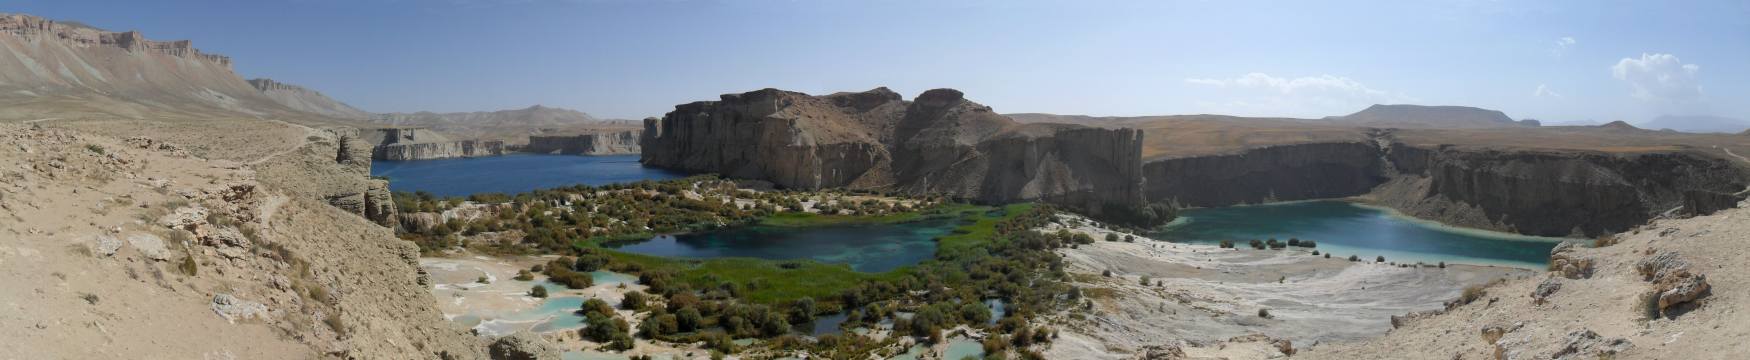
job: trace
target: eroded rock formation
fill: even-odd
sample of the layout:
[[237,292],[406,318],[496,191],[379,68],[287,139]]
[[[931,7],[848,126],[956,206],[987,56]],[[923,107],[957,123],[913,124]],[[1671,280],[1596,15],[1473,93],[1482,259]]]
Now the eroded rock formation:
[[[950,89],[929,90],[910,103],[885,87],[868,91],[817,96],[773,89],[723,95],[719,101],[703,101],[680,105],[661,119],[647,119],[641,140],[644,164],[685,171],[717,173],[732,177],[768,180],[785,187],[806,188],[840,187],[897,190],[914,193],[938,193],[987,202],[1041,200],[1083,209],[1097,215],[1122,217],[1145,213],[1141,200],[1141,132],[1130,129],[1104,129],[1062,124],[1021,124],[965,98],[961,92]],[[1137,215],[1137,223],[1162,218]]]

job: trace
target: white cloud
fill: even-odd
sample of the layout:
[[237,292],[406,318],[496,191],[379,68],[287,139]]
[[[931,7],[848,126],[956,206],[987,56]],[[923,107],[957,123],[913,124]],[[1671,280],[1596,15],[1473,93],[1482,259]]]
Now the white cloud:
[[1211,111],[1222,111],[1273,116],[1321,116],[1350,113],[1372,104],[1387,103],[1409,103],[1420,102],[1416,98],[1371,87],[1354,79],[1329,74],[1289,78],[1273,76],[1265,73],[1255,72],[1231,78],[1188,78],[1183,80],[1187,85],[1228,89],[1227,94],[1236,98],[1210,99],[1196,102]]
[[1634,89],[1633,96],[1644,100],[1670,102],[1689,102],[1699,100],[1703,94],[1697,78],[1700,66],[1693,64],[1684,64],[1677,56],[1669,54],[1649,54],[1643,53],[1640,58],[1624,58],[1612,67],[1613,77],[1629,83]]
[[1564,97],[1563,95],[1554,91],[1550,89],[1544,84],[1539,84],[1533,94],[1534,97],[1547,97],[1560,98]]
[[1550,50],[1552,54],[1559,57],[1565,55],[1569,49],[1577,45],[1576,39],[1572,37],[1560,37],[1555,42],[1555,46]]

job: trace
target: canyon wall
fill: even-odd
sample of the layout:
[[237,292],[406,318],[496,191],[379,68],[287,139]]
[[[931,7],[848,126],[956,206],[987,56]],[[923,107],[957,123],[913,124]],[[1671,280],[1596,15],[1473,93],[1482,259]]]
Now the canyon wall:
[[439,159],[463,157],[496,156],[504,155],[506,149],[501,141],[487,140],[451,140],[429,130],[421,128],[384,128],[365,130],[362,137],[373,146],[371,157],[376,160],[398,161]]
[[637,154],[641,153],[640,140],[642,131],[636,130],[605,132],[558,136],[550,136],[532,135],[528,137],[528,144],[519,148],[518,151],[534,153],[574,155],[624,155]]
[[1295,144],[1258,148],[1231,154],[1162,159],[1145,163],[1147,200],[1190,207],[1208,207],[1310,199],[1359,197],[1418,217],[1455,225],[1545,236],[1594,236],[1623,231],[1665,214],[1703,215],[1734,206],[1745,197],[1739,192],[1750,184],[1750,170],[1729,160],[1701,152],[1612,153],[1591,151],[1547,151],[1445,146],[1418,146],[1382,139],[1384,144],[1347,142]]
[[1183,157],[1151,161],[1145,164],[1146,188],[1145,194],[1150,201],[1165,202],[1184,207],[1210,207],[1298,200],[1348,197],[1365,194],[1389,178],[1383,173],[1380,149],[1375,144],[1355,142],[1334,142],[1282,145],[1253,149],[1235,154]]
[[1140,148],[1142,133],[1129,129],[1104,129],[1062,124],[1021,124],[996,113],[987,107],[964,99],[961,92],[949,89],[929,90],[910,103],[885,87],[867,91],[816,96],[773,89],[723,95],[719,101],[703,101],[680,105],[660,119],[646,119],[641,141],[645,165],[691,172],[716,173],[731,177],[767,180],[784,187],[811,189],[833,187],[942,194],[983,202],[1046,201],[1085,210],[1094,215],[1135,222],[1162,220],[1157,216],[1142,216]]

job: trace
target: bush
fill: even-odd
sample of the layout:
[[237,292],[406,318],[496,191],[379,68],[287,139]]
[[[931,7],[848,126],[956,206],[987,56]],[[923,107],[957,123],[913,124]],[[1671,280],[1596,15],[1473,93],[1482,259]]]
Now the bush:
[[1142,277],[1141,275],[1140,281],[1139,281],[1142,286],[1149,286],[1151,282],[1151,277],[1147,275],[1143,275]]
[[1481,298],[1487,294],[1484,285],[1480,284],[1467,286],[1463,290],[1459,299],[1461,304],[1469,304]]
[[536,285],[531,288],[528,295],[537,298],[544,298],[548,297],[548,290],[544,286]]
[[639,311],[643,310],[647,303],[647,299],[644,293],[640,291],[630,291],[626,293],[621,302],[620,307],[626,310]]
[[534,280],[533,273],[527,270],[519,270],[517,274],[513,279],[519,281],[530,281]]
[[1357,255],[1351,255],[1348,259],[1348,261],[1355,262],[1361,261]]
[[1331,258],[1331,254],[1330,253],[1326,253],[1322,256],[1327,259]]
[[1110,277],[1113,275],[1112,274],[1111,270],[1103,270],[1102,275],[1102,276],[1106,277]]
[[1133,235],[1128,234],[1124,236],[1124,240],[1127,242],[1135,242],[1135,236]]
[[1442,269],[1446,268],[1446,264],[1442,261],[1438,263],[1438,267]]
[[1221,248],[1234,248],[1234,244],[1232,240],[1221,240],[1219,244],[1220,249]]
[[1266,318],[1267,319],[1272,318],[1272,316],[1268,309],[1260,308],[1258,311],[1257,315],[1262,318]]
[[1107,233],[1105,236],[1105,241],[1111,242],[1115,242],[1119,240],[1119,236],[1115,233]]
[[1288,240],[1288,245],[1290,246],[1294,246],[1298,247],[1301,246],[1301,241],[1297,238],[1292,238]]
[[1386,261],[1384,257],[1382,256],[1377,256],[1376,259],[1376,263],[1383,263]]
[[1316,256],[1321,254],[1318,250],[1314,250],[1312,253],[1312,255]]

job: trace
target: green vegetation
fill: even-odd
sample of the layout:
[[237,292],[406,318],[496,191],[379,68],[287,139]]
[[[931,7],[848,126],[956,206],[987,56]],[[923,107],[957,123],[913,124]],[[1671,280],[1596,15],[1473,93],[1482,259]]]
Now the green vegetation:
[[[739,338],[764,338],[758,347],[807,351],[822,358],[860,358],[899,339],[899,335],[880,340],[853,334],[827,335],[808,342],[794,335],[821,315],[846,314],[845,327],[861,327],[892,320],[896,334],[940,341],[945,330],[961,324],[988,328],[992,337],[1008,344],[1002,350],[1026,358],[1028,345],[1049,341],[1047,330],[1026,327],[1028,318],[1080,303],[1083,293],[1064,284],[1063,262],[1052,249],[1095,242],[1090,235],[1063,230],[1048,234],[1032,231],[1058,220],[1052,207],[1025,203],[996,207],[946,203],[937,198],[897,198],[835,192],[757,192],[735,189],[732,183],[707,177],[593,187],[581,186],[512,195],[490,194],[442,199],[419,193],[396,193],[396,204],[414,216],[451,210],[468,216],[429,216],[424,218],[468,218],[433,224],[400,235],[431,252],[458,246],[495,254],[556,254],[562,256],[518,274],[519,279],[538,273],[570,288],[593,286],[591,271],[605,270],[637,275],[647,290],[630,292],[618,305],[644,319],[635,331],[638,337],[677,343],[703,343],[713,355],[744,351],[733,340]],[[747,258],[680,259],[619,252],[603,246],[623,241],[643,241],[653,233],[701,231],[736,225],[811,226],[857,223],[897,223],[937,217],[958,218],[962,225],[937,239],[936,256],[919,264],[881,273],[858,272],[845,265],[803,260],[770,260]],[[587,325],[580,335],[615,351],[633,347],[628,326],[606,303],[593,298],[582,306]],[[1003,299],[1008,314],[994,326],[986,299]],[[914,314],[907,319],[896,316],[901,311]],[[802,212],[808,206],[820,213]]]

